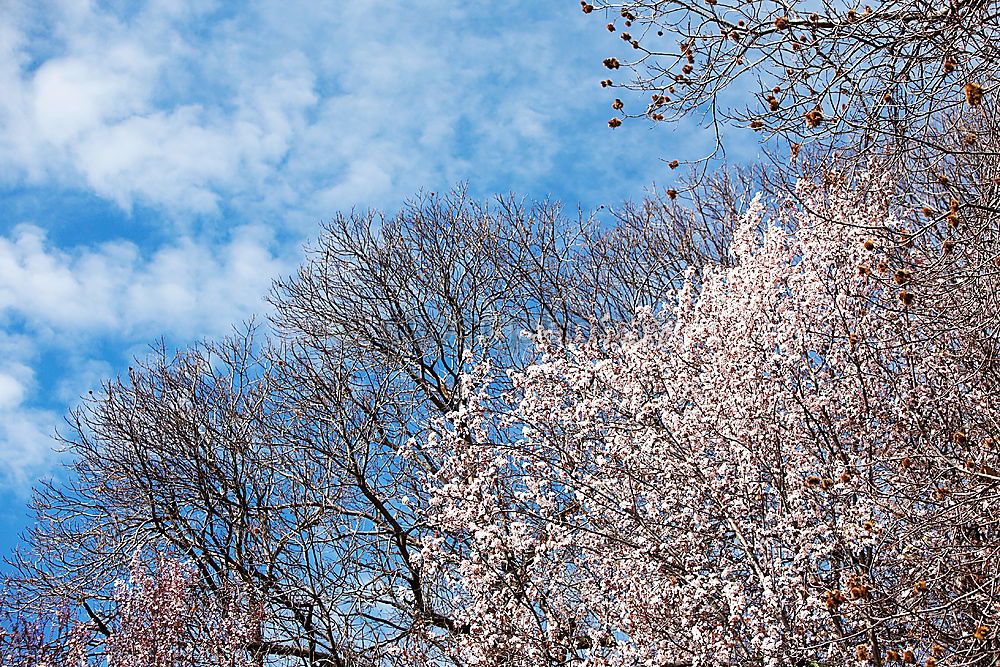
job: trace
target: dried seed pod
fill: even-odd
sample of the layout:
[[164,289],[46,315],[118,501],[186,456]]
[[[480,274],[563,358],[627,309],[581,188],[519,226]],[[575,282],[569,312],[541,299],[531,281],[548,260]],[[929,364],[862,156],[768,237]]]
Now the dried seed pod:
[[984,93],[984,88],[977,83],[971,82],[964,85],[964,91],[967,103],[971,106],[977,106],[982,102]]

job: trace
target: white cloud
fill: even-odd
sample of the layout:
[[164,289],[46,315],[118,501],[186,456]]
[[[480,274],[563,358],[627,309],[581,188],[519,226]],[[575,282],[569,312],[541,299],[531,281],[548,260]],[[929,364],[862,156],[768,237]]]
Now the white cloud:
[[44,62],[34,73],[30,81],[33,107],[30,111],[41,139],[55,146],[64,146],[88,132],[105,125],[142,112],[147,108],[152,78],[156,68],[155,59],[134,44],[117,44],[99,54],[89,54],[82,57],[60,58]]
[[[138,201],[171,210],[215,213],[220,196],[252,188],[261,177],[271,175],[287,153],[293,133],[303,125],[303,112],[316,102],[311,71],[303,56],[291,48],[251,69],[248,62],[236,61],[237,70],[198,70],[201,48],[214,49],[213,43],[198,44],[185,32],[193,3],[149,3],[126,22],[85,2],[45,4],[41,9],[16,2],[2,17],[10,20],[0,32],[0,82],[6,91],[0,105],[0,175],[6,173],[8,182],[56,183],[88,188],[128,209]],[[49,47],[58,53],[44,58],[36,44],[26,37],[33,15],[50,11]],[[221,44],[222,51],[236,49],[237,44]]]
[[181,339],[222,334],[233,324],[261,311],[272,279],[293,269],[295,256],[281,256],[270,232],[258,226],[233,229],[226,240],[217,244],[185,237],[145,256],[133,243],[119,241],[92,247],[61,249],[50,246],[42,229],[31,225],[18,225],[9,237],[0,237],[0,318],[8,322],[21,320],[29,331],[44,332],[57,344],[65,344],[73,338],[106,335],[149,336],[168,335]]
[[[552,174],[560,152],[592,146],[595,157],[649,156],[644,173],[655,173],[657,150],[640,133],[609,134],[597,115],[608,101],[596,84],[600,63],[593,43],[605,36],[568,7],[544,12],[527,0],[516,2],[502,18],[488,7],[453,1],[331,3],[322,7],[304,0],[244,3],[234,12],[216,3],[191,1],[123,3],[121,7],[70,0],[18,0],[7,11],[8,27],[0,30],[0,83],[5,91],[0,114],[0,180],[56,183],[89,189],[127,209],[139,202],[179,214],[217,215],[222,204],[243,211],[286,213],[312,220],[331,212],[320,207],[393,202],[423,186],[442,187],[459,180],[512,180],[525,185]],[[635,179],[627,177],[606,173],[602,183]],[[536,13],[539,19],[516,22],[512,16]]]
[[23,385],[11,375],[0,372],[0,410],[7,410],[18,406],[23,399],[25,391]]
[[55,458],[54,426],[58,423],[58,413],[51,410],[21,407],[16,409],[0,409],[0,489],[12,490],[24,494],[37,477],[51,471]]
[[53,462],[53,433],[59,415],[53,410],[30,404],[31,394],[39,388],[29,363],[35,361],[35,342],[24,336],[0,334],[0,415],[0,490],[5,486],[22,491],[28,488],[38,475],[48,472]]
[[[58,422],[58,411],[46,405],[68,405],[126,363],[130,355],[142,355],[147,343],[163,335],[178,343],[229,334],[232,326],[266,311],[264,300],[273,278],[290,272],[298,262],[296,253],[278,247],[270,231],[251,225],[231,230],[223,240],[214,243],[206,239],[184,238],[147,254],[128,241],[65,249],[54,247],[39,227],[21,224],[8,237],[0,237],[0,323],[7,332],[0,336],[0,484],[23,490],[53,464],[52,435]],[[40,386],[32,369],[44,365],[55,377],[50,386]],[[120,351],[110,359],[100,348],[111,343]]]

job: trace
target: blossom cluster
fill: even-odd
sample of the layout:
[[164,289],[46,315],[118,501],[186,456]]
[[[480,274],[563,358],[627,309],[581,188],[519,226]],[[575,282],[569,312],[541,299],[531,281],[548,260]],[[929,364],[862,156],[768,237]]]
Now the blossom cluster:
[[[194,564],[175,557],[158,554],[153,569],[148,569],[138,555],[134,558],[128,579],[116,582],[113,602],[102,620],[81,620],[71,601],[62,601],[53,614],[42,613],[36,608],[29,615],[7,611],[10,618],[0,625],[0,667],[192,667],[251,667],[258,664],[252,647],[261,640],[263,609],[243,587],[234,583],[217,590],[210,597],[199,591]],[[17,605],[9,594],[0,599],[13,610]]]
[[974,273],[993,250],[973,247],[959,258],[898,241],[906,225],[889,210],[886,183],[873,178],[857,187],[799,185],[799,200],[768,209],[759,198],[751,203],[734,237],[731,264],[690,275],[667,308],[640,312],[633,322],[570,343],[543,332],[534,337],[542,362],[512,375],[514,392],[497,397],[486,372],[471,373],[468,383],[483,387],[426,444],[440,456],[428,519],[435,533],[423,542],[420,562],[426,576],[441,582],[458,628],[453,655],[466,664],[636,666],[732,664],[949,665],[992,664],[1000,607],[997,547],[998,392],[989,339],[995,324],[979,317],[984,297]]
[[147,573],[138,557],[134,561],[129,580],[117,582],[115,593],[117,625],[107,641],[108,667],[177,667],[184,665],[231,667],[251,667],[256,664],[249,649],[253,642],[260,639],[262,610],[249,599],[242,587],[234,584],[206,599],[200,595],[196,586],[196,572],[192,564],[175,558],[158,556],[154,574]]

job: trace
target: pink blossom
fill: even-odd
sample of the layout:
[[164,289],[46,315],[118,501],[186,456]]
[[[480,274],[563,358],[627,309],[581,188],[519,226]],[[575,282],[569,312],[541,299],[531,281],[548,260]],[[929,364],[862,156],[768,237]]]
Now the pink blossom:
[[[830,664],[951,659],[955,665],[991,662],[993,634],[1000,621],[996,536],[999,405],[995,374],[981,352],[996,322],[980,317],[984,295],[941,260],[936,249],[910,250],[868,241],[876,233],[883,239],[903,225],[888,210],[885,185],[874,178],[852,189],[800,185],[801,207],[769,211],[759,197],[751,203],[731,246],[735,262],[688,278],[666,311],[639,311],[633,323],[570,345],[542,333],[535,338],[542,361],[513,377],[513,396],[492,396],[488,373],[474,378],[484,389],[428,443],[441,455],[428,518],[438,537],[422,543],[424,575],[443,582],[460,627],[454,655],[471,665],[562,664],[574,656],[583,665]],[[908,305],[899,298],[899,275],[917,297]],[[988,259],[990,249],[971,247],[963,262]]]

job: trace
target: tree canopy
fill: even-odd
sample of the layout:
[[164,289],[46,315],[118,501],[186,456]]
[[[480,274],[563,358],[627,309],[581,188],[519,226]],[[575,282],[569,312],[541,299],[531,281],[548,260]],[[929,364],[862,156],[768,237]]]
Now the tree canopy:
[[[728,119],[784,140],[790,163],[690,172],[680,184],[598,216],[507,195],[480,203],[460,187],[447,194],[420,194],[394,216],[375,211],[340,214],[324,226],[297,273],[274,283],[270,322],[176,352],[161,348],[89,397],[70,415],[61,439],[69,462],[67,479],[40,485],[31,504],[36,522],[11,560],[0,625],[0,667],[75,665],[539,666],[866,665],[983,666],[997,662],[1000,435],[996,322],[998,275],[996,132],[993,121],[995,5],[986,2],[933,7],[907,0],[868,7],[709,2],[581,3],[584,13],[605,15],[634,58],[608,57],[606,68],[632,68],[633,81],[601,83],[653,93],[647,106],[616,98],[613,126],[642,116],[658,123],[707,111],[709,124]],[[748,79],[760,86],[760,100],[727,107],[722,98]]]

